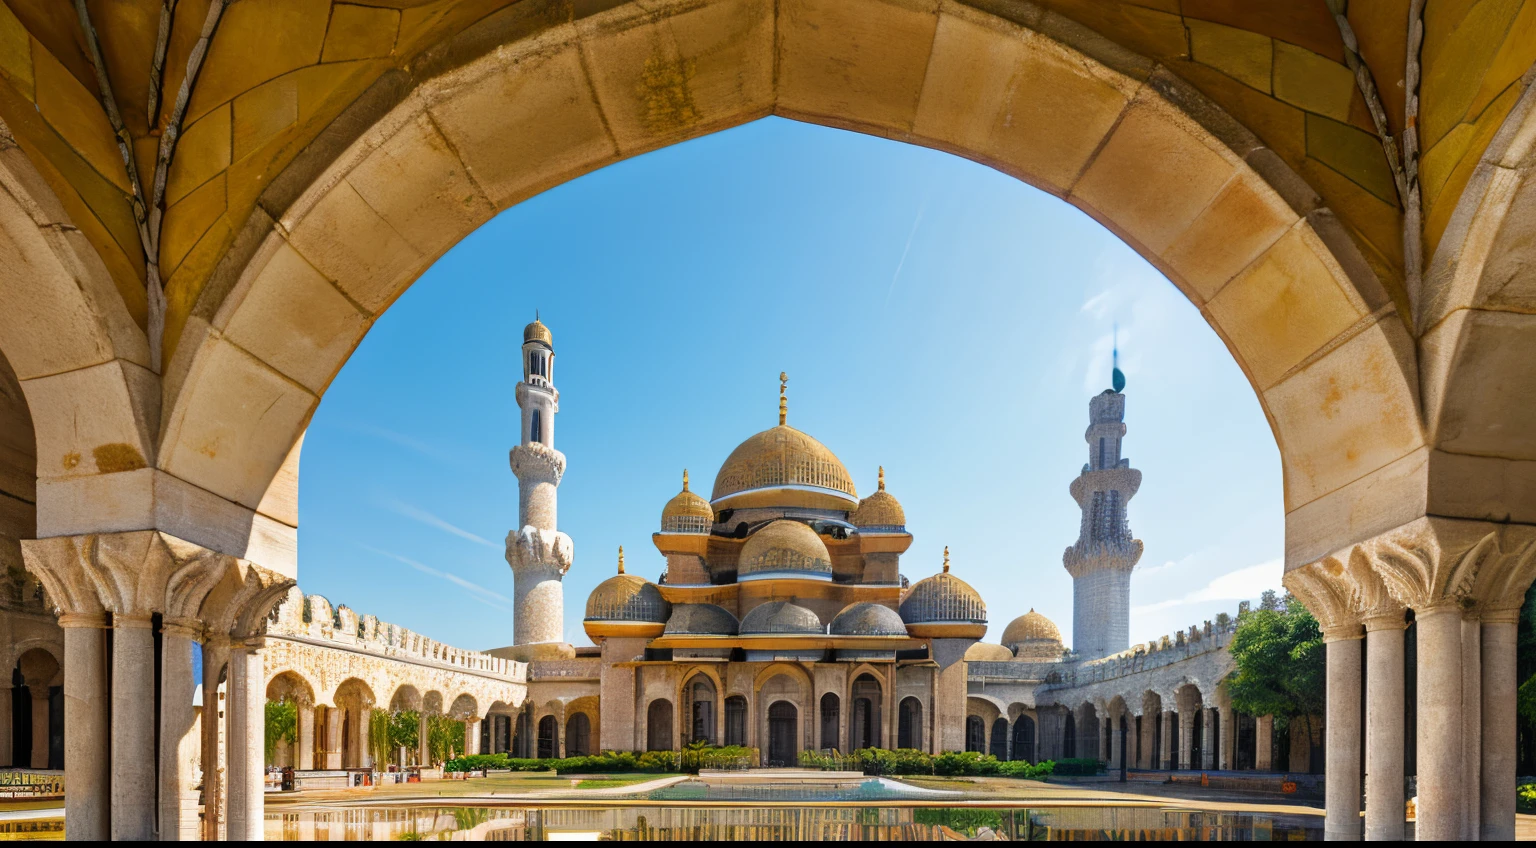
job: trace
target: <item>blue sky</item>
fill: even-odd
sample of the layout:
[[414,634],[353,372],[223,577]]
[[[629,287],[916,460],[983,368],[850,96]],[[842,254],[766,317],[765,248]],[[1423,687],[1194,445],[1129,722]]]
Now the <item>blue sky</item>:
[[308,431],[301,466],[300,586],[310,592],[461,647],[483,649],[512,643],[512,579],[502,542],[517,520],[517,492],[506,454],[519,438],[515,398],[522,328],[538,309],[554,334],[561,405],[555,440],[569,462],[560,493],[559,527],[574,539],[577,562],[565,579],[567,639],[588,645],[580,624],[587,593],[614,572],[617,546],[625,545],[628,571],[656,579],[664,561],[649,539],[686,466],[706,497],[719,465],[738,442],[776,423],[778,373],[789,373],[789,422],[832,448],[867,495],[882,464],[916,539],[901,568],[913,581],[937,571],[948,544],[956,573],[984,594],[995,642],[1009,620],[1033,607],[1057,622],[1070,644],[1072,589],[1060,557],[1077,536],[1079,514],[1067,490],[1086,458],[1087,400],[1108,385],[1114,324],[1128,381],[1126,455],[1145,477],[1128,515],[1147,551],[1133,579],[1131,639],[1142,642],[1207,619],[1279,584],[1283,546],[1282,483],[1278,451],[1255,395],[1222,343],[1179,291],[1113,235],[1073,207],[980,164],[902,143],[771,118],[618,163],[537,196],[495,218],[450,251],[381,317],[326,394]]

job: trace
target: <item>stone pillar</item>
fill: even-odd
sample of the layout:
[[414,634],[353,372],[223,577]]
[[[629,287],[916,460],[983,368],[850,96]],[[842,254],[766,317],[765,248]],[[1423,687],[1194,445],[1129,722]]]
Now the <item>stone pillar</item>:
[[154,644],[150,617],[145,615],[115,614],[113,624],[111,722],[111,839],[139,841],[155,839],[156,834],[156,758],[155,737]]
[[294,769],[299,770],[312,770],[314,766],[315,708],[312,704],[302,702],[297,705],[297,736]]
[[1402,612],[1366,619],[1366,712],[1365,839],[1373,841],[1397,841],[1405,838],[1406,803],[1404,776],[1405,714],[1404,647],[1405,623]]
[[1179,738],[1178,757],[1176,768],[1189,769],[1196,767],[1193,762],[1194,720],[1197,708],[1180,709],[1178,714],[1179,728]]
[[1161,723],[1160,732],[1159,769],[1170,770],[1175,768],[1174,753],[1172,745],[1173,725],[1175,714],[1169,710],[1163,710],[1158,714]]
[[335,770],[343,768],[343,762],[342,758],[344,746],[343,733],[343,722],[344,714],[341,708],[335,706],[326,708],[326,737],[325,760],[324,768],[328,770]]
[[417,754],[418,764],[424,767],[430,766],[429,729],[428,714],[424,708],[418,712],[418,750]]
[[1417,683],[1417,757],[1418,791],[1416,834],[1418,840],[1448,841],[1461,839],[1465,820],[1465,804],[1463,790],[1463,738],[1459,730],[1463,727],[1461,652],[1462,616],[1458,607],[1450,603],[1416,611],[1418,664]]
[[1266,715],[1256,718],[1255,737],[1255,771],[1273,771],[1273,716]]
[[1325,840],[1357,841],[1362,837],[1359,813],[1360,794],[1361,696],[1361,638],[1355,625],[1344,629],[1344,634],[1324,633],[1326,648],[1326,795]]
[[65,828],[71,839],[103,841],[111,837],[110,816],[111,760],[101,754],[109,749],[109,729],[108,676],[105,643],[105,616],[98,614],[64,614],[59,619],[65,642],[64,682],[65,698],[65,760],[69,789],[65,801]]
[[45,684],[38,687],[29,687],[31,698],[32,732],[32,749],[30,753],[31,767],[35,769],[47,769],[49,764],[49,737],[50,733],[49,714],[49,687]]
[[1475,840],[1480,830],[1480,799],[1482,734],[1481,725],[1482,713],[1481,704],[1482,682],[1481,657],[1481,624],[1475,612],[1463,612],[1461,649],[1462,711],[1462,793],[1464,809],[1461,840]]
[[1109,751],[1107,761],[1110,770],[1116,770],[1121,767],[1123,752],[1123,744],[1118,727],[1118,721],[1112,717],[1107,719],[1109,739],[1108,743]]
[[227,726],[227,714],[221,718],[220,681],[228,661],[228,637],[210,634],[204,643],[203,654],[203,703],[201,717],[201,763],[203,779],[203,817],[202,839],[206,841],[220,841],[224,838],[221,834],[227,824],[227,766],[226,749],[221,743],[221,728]]
[[1222,771],[1235,769],[1236,715],[1230,705],[1218,707],[1219,721],[1219,750],[1220,754],[1217,768]]
[[1482,684],[1480,840],[1511,841],[1515,839],[1516,717],[1516,691],[1517,687],[1516,656],[1518,610],[1484,613],[1481,627]]
[[464,750],[466,756],[478,755],[481,737],[480,719],[470,718],[465,721],[465,733]]
[[1128,732],[1126,745],[1127,749],[1126,754],[1130,768],[1144,768],[1141,737],[1140,716],[1127,715]]
[[228,837],[230,841],[262,841],[264,837],[264,729],[265,693],[262,686],[262,659],[256,644],[236,643],[231,646],[229,667],[228,798]]
[[1205,711],[1202,724],[1202,762],[1201,769],[1212,770],[1216,768],[1217,752],[1216,737],[1218,729],[1214,726],[1213,717],[1217,715],[1217,709],[1208,707]]
[[[194,732],[197,721],[194,703],[196,684],[193,674],[193,655],[202,632],[201,622],[171,619],[162,625],[161,698],[159,757],[159,835],[162,840],[192,841],[198,839],[198,782],[194,773],[200,741]],[[206,700],[216,704],[216,694]]]

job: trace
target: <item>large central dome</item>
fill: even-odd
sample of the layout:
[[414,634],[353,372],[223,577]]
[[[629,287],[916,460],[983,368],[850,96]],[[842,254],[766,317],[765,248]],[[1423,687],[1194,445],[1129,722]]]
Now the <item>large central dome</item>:
[[712,503],[718,511],[729,500],[729,506],[813,506],[850,511],[858,502],[851,476],[837,457],[816,438],[783,424],[752,436],[740,444],[728,457],[717,475],[712,495]]

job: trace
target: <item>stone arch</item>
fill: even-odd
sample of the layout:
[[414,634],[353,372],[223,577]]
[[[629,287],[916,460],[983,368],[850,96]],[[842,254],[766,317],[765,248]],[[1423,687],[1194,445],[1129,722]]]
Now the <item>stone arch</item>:
[[[681,745],[687,745],[700,738],[706,739],[712,744],[718,744],[721,734],[719,723],[723,711],[722,704],[723,688],[720,677],[713,669],[699,667],[686,670],[681,676],[674,703],[679,704],[678,719],[680,731],[677,737]],[[698,698],[700,694],[706,695],[703,699]]]
[[423,707],[424,698],[416,686],[410,683],[402,682],[395,688],[388,701],[388,708],[391,712],[408,711],[420,711]]
[[[786,663],[777,663],[761,671],[754,682],[755,710],[757,718],[757,737],[766,763],[773,758],[769,748],[774,748],[775,731],[793,733],[781,746],[780,754],[791,751],[796,758],[800,751],[815,743],[807,734],[813,711],[812,695],[814,688],[809,675],[800,667]],[[794,708],[793,727],[780,728],[776,723],[788,720],[782,710],[775,712],[774,705],[783,702]],[[786,761],[787,766],[795,763]]]
[[463,721],[468,720],[477,720],[480,714],[476,698],[471,694],[466,692],[458,695],[454,698],[446,714],[455,720]]
[[38,637],[22,640],[9,647],[7,654],[6,669],[13,669],[17,666],[23,656],[34,651],[41,651],[49,655],[58,667],[62,670],[63,654],[62,639],[57,640],[52,638]]
[[300,704],[311,705],[316,704],[316,688],[306,675],[296,669],[279,669],[268,675],[265,689],[267,701],[276,701],[288,698]]
[[[17,646],[11,663],[5,667],[5,684],[0,694],[7,700],[5,714],[7,720],[0,728],[0,733],[5,734],[3,750],[9,757],[5,765],[26,768],[58,768],[63,766],[64,726],[54,719],[63,709],[63,665],[53,645],[39,644],[35,643],[24,648]],[[11,700],[21,693],[12,686],[25,687],[28,696],[17,703]]]
[[654,698],[646,705],[646,751],[659,751],[672,750],[674,746],[673,736],[674,712],[674,703],[666,698]]
[[[1396,496],[1379,501],[1366,481],[1423,446],[1414,348],[1391,300],[1329,210],[1248,131],[1177,79],[1122,53],[1111,67],[1085,53],[1095,41],[1070,45],[1015,21],[952,3],[921,15],[880,3],[831,4],[786,15],[762,0],[735,3],[625,3],[580,23],[554,23],[532,36],[442,53],[467,59],[355,103],[338,118],[326,139],[271,179],[285,188],[251,218],[193,307],[168,371],[159,468],[250,510],[259,510],[324,391],[375,318],[442,253],[494,214],[542,190],[622,158],[771,114],[894,138],[972,158],[1054,194],[1095,217],[1165,273],[1199,308],[1245,371],[1271,423],[1284,464],[1290,564],[1307,562],[1367,533],[1337,518],[1350,513],[1402,524],[1420,513]],[[659,121],[636,100],[649,62],[689,68],[690,110]],[[890,32],[889,50],[861,50],[859,33]],[[648,43],[658,52],[647,61],[629,43]],[[681,26],[697,36],[684,44],[675,34]],[[1319,415],[1316,398],[1333,397]],[[199,451],[213,440],[225,450]]]

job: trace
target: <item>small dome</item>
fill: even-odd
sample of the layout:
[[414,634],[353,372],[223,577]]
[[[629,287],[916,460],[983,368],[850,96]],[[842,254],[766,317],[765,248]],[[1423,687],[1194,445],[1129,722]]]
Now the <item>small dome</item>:
[[537,319],[526,326],[524,332],[524,343],[537,342],[552,349],[552,335],[548,327]]
[[663,532],[675,532],[709,534],[714,520],[714,512],[709,503],[699,495],[690,491],[688,473],[684,470],[682,490],[667,503],[662,514],[661,528]]
[[1003,644],[1011,647],[1022,643],[1040,641],[1054,642],[1058,645],[1062,644],[1062,638],[1058,627],[1046,617],[1031,608],[1028,613],[1013,620],[1006,628],[1001,640]]
[[861,530],[899,532],[905,532],[905,516],[904,511],[897,499],[886,491],[883,468],[879,470],[878,490],[861,501],[850,517],[850,521]]
[[856,500],[857,496],[851,477],[839,459],[827,448],[814,438],[785,424],[752,435],[731,452],[722,466],[715,480],[711,501],[717,503],[726,498],[752,490],[782,488],[808,489],[834,493],[837,500],[843,502]]
[[585,609],[584,627],[590,636],[623,635],[659,636],[671,613],[671,606],[655,585],[641,577],[624,573],[623,555],[620,547],[618,574],[600,583],[589,596]]
[[832,566],[827,548],[815,531],[806,525],[795,521],[780,519],[772,522],[755,532],[742,548],[738,564],[738,582],[773,577],[790,577],[820,580],[831,580]]
[[674,607],[664,630],[665,635],[708,635],[733,636],[738,634],[738,622],[734,615],[717,604],[680,604]]
[[907,636],[907,630],[898,613],[890,608],[881,604],[869,602],[850,604],[834,618],[830,626],[831,634],[837,636]]
[[963,659],[970,662],[1004,662],[1014,660],[1013,652],[1002,645],[978,642],[968,647]]
[[822,623],[815,613],[806,608],[787,601],[763,603],[750,611],[741,621],[740,634],[744,636],[755,635],[821,635],[825,633]]
[[913,635],[940,638],[979,638],[986,632],[986,607],[978,593],[963,581],[949,573],[948,549],[946,546],[943,573],[919,581],[904,593],[899,610],[900,616]]

